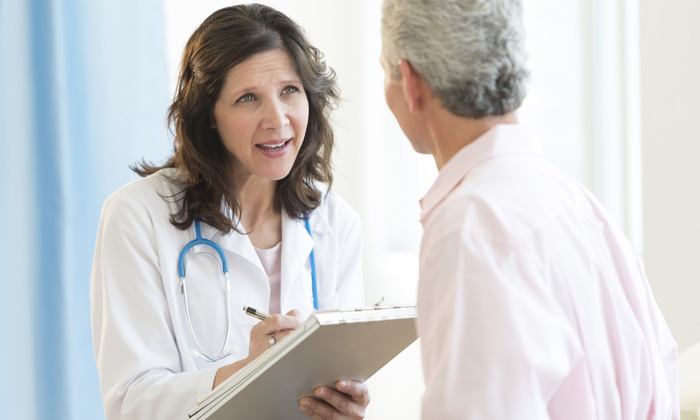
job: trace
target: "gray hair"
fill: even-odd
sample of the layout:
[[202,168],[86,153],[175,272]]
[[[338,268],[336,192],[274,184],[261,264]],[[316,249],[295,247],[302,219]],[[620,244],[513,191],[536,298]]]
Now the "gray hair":
[[529,74],[525,66],[524,31],[522,20],[522,5],[520,0],[385,0],[383,5],[382,24],[383,53],[389,74],[394,79],[402,78],[397,65],[399,59],[406,59],[428,84],[433,93],[452,114],[475,118],[503,115],[515,110],[520,106],[526,94],[526,82]]

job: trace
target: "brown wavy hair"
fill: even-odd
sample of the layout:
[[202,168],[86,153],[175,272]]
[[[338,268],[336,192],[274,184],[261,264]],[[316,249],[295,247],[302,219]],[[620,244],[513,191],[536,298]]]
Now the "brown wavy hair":
[[[172,224],[180,229],[187,229],[196,218],[225,233],[238,229],[233,216],[240,218],[241,210],[239,197],[231,186],[229,154],[214,126],[213,110],[229,70],[256,54],[277,49],[285,51],[291,58],[305,90],[309,105],[309,118],[305,138],[289,174],[277,182],[275,200],[291,217],[302,219],[320,205],[323,193],[315,186],[317,182],[332,185],[331,155],[334,139],[328,116],[339,100],[335,72],[325,64],[322,53],[310,44],[301,27],[281,12],[266,6],[254,4],[228,7],[214,12],[196,29],[185,46],[175,95],[167,116],[168,124],[174,131],[174,153],[165,164],[158,166],[142,161],[130,167],[141,176],[150,175],[164,168],[176,168],[178,172],[177,182],[182,184],[183,190],[174,196],[164,198],[181,202],[181,207],[170,219]],[[227,210],[222,210],[222,200],[227,206]]]

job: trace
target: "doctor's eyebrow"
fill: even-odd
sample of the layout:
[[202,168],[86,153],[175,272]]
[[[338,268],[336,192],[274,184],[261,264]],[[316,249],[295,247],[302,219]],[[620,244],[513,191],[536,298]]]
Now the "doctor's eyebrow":
[[288,80],[282,81],[281,80],[280,85],[299,84],[302,84],[301,80],[297,79],[292,79]]

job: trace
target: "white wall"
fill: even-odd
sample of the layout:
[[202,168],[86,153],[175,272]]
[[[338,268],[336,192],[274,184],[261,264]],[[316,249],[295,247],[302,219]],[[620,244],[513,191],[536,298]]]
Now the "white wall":
[[696,123],[700,117],[700,0],[676,0],[654,1],[640,1],[641,55],[641,89],[642,109],[644,256],[648,275],[658,302],[682,351],[700,340],[700,221],[700,132]]

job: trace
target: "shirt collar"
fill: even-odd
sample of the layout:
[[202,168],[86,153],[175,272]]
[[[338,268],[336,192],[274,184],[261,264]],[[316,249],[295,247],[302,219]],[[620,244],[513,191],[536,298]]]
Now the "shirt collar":
[[430,214],[468,175],[478,165],[488,160],[509,155],[525,155],[544,156],[539,143],[534,137],[530,136],[525,128],[518,124],[502,124],[495,126],[471,143],[461,149],[441,169],[435,182],[426,194],[420,201],[422,211],[421,218],[421,223],[425,223]]

